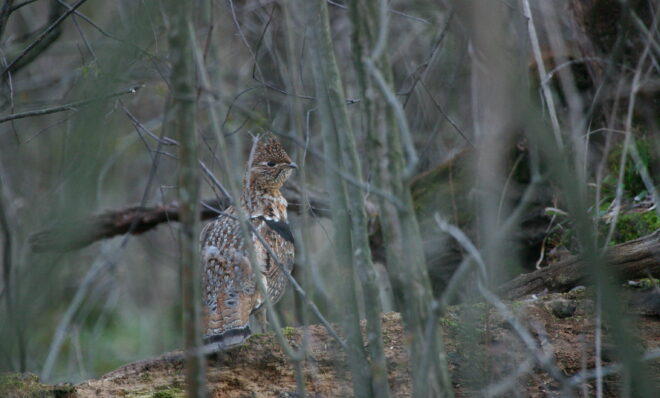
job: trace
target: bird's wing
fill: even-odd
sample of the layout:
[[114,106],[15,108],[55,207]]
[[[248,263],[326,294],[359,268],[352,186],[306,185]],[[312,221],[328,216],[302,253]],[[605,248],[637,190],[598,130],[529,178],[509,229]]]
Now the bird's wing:
[[245,250],[245,246],[238,221],[230,217],[221,216],[204,229],[202,236],[202,251],[203,273],[206,325],[205,338],[210,338],[218,342],[218,337],[236,330],[246,330],[250,314],[260,300],[260,295],[256,288],[252,268]]
[[293,237],[287,223],[285,222],[273,221],[262,218],[253,221],[257,230],[284,268],[284,271],[272,257],[270,253],[259,240],[255,240],[255,249],[259,260],[267,281],[267,286],[268,296],[274,304],[282,297],[287,283],[287,277],[284,272],[290,273],[293,267],[294,257],[294,252]]

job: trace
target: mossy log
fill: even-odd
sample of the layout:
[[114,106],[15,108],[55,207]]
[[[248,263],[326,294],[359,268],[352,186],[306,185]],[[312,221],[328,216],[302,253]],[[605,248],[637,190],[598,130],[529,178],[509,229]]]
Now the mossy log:
[[[502,296],[508,299],[516,299],[527,295],[544,292],[546,289],[553,292],[565,292],[574,287],[588,282],[586,271],[578,256],[570,256],[557,263],[533,272],[521,275],[510,281],[500,286],[499,291]],[[617,277],[621,280],[627,280],[660,275],[660,229],[649,235],[614,246],[608,249],[605,256],[608,265],[613,268]]]

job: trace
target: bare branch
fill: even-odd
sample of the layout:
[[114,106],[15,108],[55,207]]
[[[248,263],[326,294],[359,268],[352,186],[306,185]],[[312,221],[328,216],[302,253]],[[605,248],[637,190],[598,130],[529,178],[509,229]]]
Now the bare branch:
[[6,0],[3,5],[0,9],[0,37],[2,37],[2,35],[7,24],[7,21],[9,16],[13,11],[14,10],[13,3],[14,0]]
[[[66,225],[60,224],[35,233],[30,238],[30,245],[35,252],[53,251],[67,251],[81,248],[100,240],[128,233],[139,234],[149,231],[164,223],[179,221],[179,206],[177,202],[173,202],[167,205],[151,207],[137,206],[107,212],[81,220],[69,220]],[[312,207],[307,207],[303,204],[301,192],[294,186],[282,189],[289,204],[288,210],[297,213],[306,211],[318,216],[327,217],[329,207],[325,200],[313,193],[307,193]],[[229,199],[224,198],[202,200],[202,204],[204,208],[200,213],[200,220],[207,220],[217,217],[218,212],[210,209],[224,210],[229,204]]]
[[552,94],[546,78],[547,75],[534,22],[529,3],[529,0],[523,0],[524,14],[527,19],[530,39],[539,74],[539,78],[542,83],[541,85],[544,98],[549,111],[555,140],[558,147],[563,149],[563,142],[556,110]]
[[29,111],[12,114],[0,117],[0,123],[4,123],[10,121],[35,116],[40,116],[55,113],[66,111],[75,111],[79,107],[84,106],[99,101],[113,98],[129,94],[134,94],[145,85],[137,85],[128,89],[103,96],[74,102],[68,104]]
[[[40,1],[38,0],[26,0],[22,2],[12,6],[11,8],[11,12],[13,12],[21,8],[37,1]],[[10,3],[11,1],[7,2]]]
[[[420,22],[426,24],[430,24],[432,23],[428,20],[423,18],[413,16],[394,9],[388,8],[388,10],[387,11],[395,15],[412,20],[418,22]],[[336,2],[331,0],[327,0],[327,3],[335,7],[345,10],[349,8],[345,5]]]
[[389,86],[382,74],[375,65],[375,62],[370,58],[365,58],[364,62],[369,72],[377,84],[380,90],[393,110],[400,129],[401,139],[408,159],[408,164],[405,171],[405,177],[411,178],[417,166],[419,159],[415,150],[404,109],[395,94]]
[[70,15],[78,8],[88,0],[80,0],[76,3],[67,11],[58,18],[49,26],[27,47],[12,61],[9,64],[2,72],[2,78],[4,78],[8,72],[12,71],[25,56],[31,51],[47,36],[55,29]]

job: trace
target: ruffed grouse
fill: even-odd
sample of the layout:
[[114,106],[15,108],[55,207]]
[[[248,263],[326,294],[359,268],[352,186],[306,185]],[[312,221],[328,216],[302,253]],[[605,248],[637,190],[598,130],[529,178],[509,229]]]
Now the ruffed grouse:
[[269,133],[257,138],[248,163],[240,205],[256,231],[270,247],[286,270],[278,266],[254,232],[250,236],[255,249],[256,260],[261,267],[257,268],[251,263],[237,216],[238,210],[232,206],[204,228],[201,234],[201,244],[203,269],[204,319],[205,324],[204,337],[205,351],[222,350],[242,343],[250,336],[249,315],[259,310],[265,301],[255,281],[255,270],[262,269],[261,277],[270,299],[274,304],[282,297],[287,281],[286,271],[290,273],[293,266],[294,250],[293,237],[287,221],[287,202],[279,190],[297,166],[274,136]]

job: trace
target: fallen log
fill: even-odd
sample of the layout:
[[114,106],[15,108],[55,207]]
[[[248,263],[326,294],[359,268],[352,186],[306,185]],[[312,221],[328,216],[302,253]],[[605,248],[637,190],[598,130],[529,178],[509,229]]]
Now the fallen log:
[[[67,251],[79,249],[101,240],[124,234],[140,234],[154,229],[164,223],[179,222],[179,207],[177,202],[156,206],[137,206],[114,210],[74,220],[63,220],[31,235],[28,242],[34,252],[59,251]],[[468,178],[472,151],[463,151],[451,159],[432,169],[417,176],[412,183],[412,192],[418,209],[445,204],[441,199],[449,194],[466,195],[468,183],[461,183],[460,188],[452,182]],[[281,190],[288,203],[288,212],[299,214],[305,212],[318,217],[329,217],[329,204],[322,193],[315,192],[306,187],[304,192],[296,183],[289,182]],[[217,216],[218,210],[224,210],[229,204],[229,199],[223,197],[203,200],[200,215],[202,221],[209,220]],[[370,222],[370,230],[372,234],[377,230],[377,211],[371,202],[366,201]],[[441,207],[442,212],[450,212],[452,209]],[[432,207],[433,212],[439,211],[437,207]]]
[[[61,222],[31,235],[29,241],[31,247],[35,252],[56,251],[67,251],[82,248],[102,239],[106,239],[125,234],[140,234],[156,228],[160,224],[179,221],[179,206],[176,201],[169,204],[151,207],[139,206],[109,211],[83,219],[66,222]],[[328,204],[317,195],[312,193],[306,193],[309,204],[305,204],[300,189],[296,187],[286,187],[283,192],[289,204],[288,208],[290,212],[299,213],[306,211],[322,216],[326,216],[328,211]],[[200,220],[208,220],[215,217],[229,205],[229,200],[225,198],[203,200],[200,215]]]
[[[586,283],[588,278],[585,267],[580,260],[579,256],[570,256],[554,264],[536,271],[520,275],[514,279],[501,285],[498,290],[502,297],[512,300],[531,294],[537,294],[547,290],[551,292],[565,292],[576,286]],[[660,229],[649,235],[614,246],[608,249],[605,256],[609,265],[614,271],[615,276],[623,281],[632,279],[643,278],[651,276],[656,277],[660,276]]]

